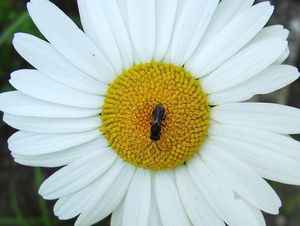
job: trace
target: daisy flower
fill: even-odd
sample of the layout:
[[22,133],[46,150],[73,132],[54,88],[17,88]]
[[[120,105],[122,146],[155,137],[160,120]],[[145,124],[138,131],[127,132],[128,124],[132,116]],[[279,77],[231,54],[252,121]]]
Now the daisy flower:
[[157,0],[78,0],[83,32],[59,9],[48,0],[31,0],[28,6],[30,16],[48,42],[27,34],[16,34],[13,43],[18,53],[35,68],[15,71],[11,76],[10,82],[16,91],[1,93],[0,98],[0,107],[4,114],[4,122],[19,130],[9,138],[8,145],[16,162],[24,165],[47,167],[62,167],[41,185],[39,192],[46,200],[58,199],[53,212],[62,220],[78,217],[75,226],[89,226],[112,214],[111,226],[226,226],[262,226],[266,224],[261,211],[276,215],[281,205],[280,199],[264,179],[300,186],[300,144],[288,135],[300,133],[300,110],[287,106],[266,103],[244,102],[257,94],[267,94],[288,85],[300,76],[295,67],[282,64],[289,54],[287,39],[288,31],[280,25],[264,27],[272,14],[273,8],[268,1],[254,5],[252,0]]

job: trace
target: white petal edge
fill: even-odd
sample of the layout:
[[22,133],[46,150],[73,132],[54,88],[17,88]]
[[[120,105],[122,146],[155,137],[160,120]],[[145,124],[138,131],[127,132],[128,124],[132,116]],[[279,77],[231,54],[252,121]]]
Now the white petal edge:
[[32,156],[52,153],[65,150],[91,141],[95,139],[100,137],[102,135],[98,129],[96,130],[90,131],[82,133],[66,134],[59,134],[61,135],[53,134],[41,134],[31,133],[19,131],[12,135],[8,140],[8,147],[14,154],[18,154],[28,156]]
[[27,5],[29,13],[34,22],[41,32],[58,51],[67,59],[85,72],[102,82],[110,83],[117,75],[110,64],[100,51],[74,23],[71,19],[64,14],[59,8],[49,1],[42,0],[32,0]]
[[[105,1],[107,0],[100,0],[102,8],[107,20],[113,34],[123,60],[124,67],[126,68],[130,68],[134,63],[134,52],[129,34],[129,31],[126,24],[128,20],[124,21],[125,17],[123,18],[121,13],[122,9],[127,12],[127,2],[123,0],[119,1],[115,0]],[[123,8],[119,6],[118,3],[119,2],[123,4]]]
[[104,137],[100,137],[90,142],[86,143],[60,151],[52,153],[31,156],[12,153],[15,161],[21,164],[29,166],[42,167],[60,167],[68,164],[77,160],[86,155],[97,152],[100,150],[108,148],[109,145]]
[[36,37],[28,34],[18,33],[14,35],[13,44],[18,53],[27,61],[34,67],[44,74],[48,77],[66,86],[83,91],[84,92],[94,94],[103,95],[107,92],[108,85],[99,81],[88,75],[82,71],[70,62],[59,53],[51,44]]
[[187,215],[182,203],[180,199],[179,193],[178,193],[173,175],[170,174],[173,172],[165,171],[159,171],[154,174],[154,186],[157,204],[158,206],[161,219],[164,226],[183,226],[181,225],[189,226],[191,225],[190,221]]
[[261,176],[266,179],[287,184],[294,185],[300,185],[300,178],[299,174],[300,168],[299,160],[290,157],[280,153],[272,151],[267,148],[262,147],[252,144],[223,137],[210,136],[210,138],[214,144],[222,148],[226,151],[233,155],[248,165],[252,168]]
[[147,226],[150,212],[151,198],[152,200],[151,193],[151,175],[149,170],[141,169],[137,169],[133,177],[128,190],[127,195],[125,199],[123,216],[122,225],[125,226],[131,225],[132,226]]
[[282,134],[300,134],[300,109],[295,108],[277,104],[265,103],[238,103],[234,104],[226,104],[217,106],[211,109],[211,119],[217,122],[222,123],[239,126],[250,128],[254,128],[263,130],[270,131]]
[[200,44],[198,48],[199,50],[206,46],[209,41],[218,34],[219,31],[224,27],[234,18],[241,13],[245,11],[250,8],[253,4],[255,0],[222,0],[219,4],[216,9],[209,25],[202,40],[201,40]]
[[111,223],[110,221],[111,226],[122,226],[123,215],[124,209],[124,203],[126,202],[122,201],[120,205],[113,211],[111,218]]
[[[151,198],[152,196],[151,203],[150,212],[148,226],[163,226],[160,215],[159,210],[156,199],[155,197],[156,197],[155,193],[153,180],[152,181],[152,189]],[[153,178],[153,172],[151,176]]]
[[213,124],[209,130],[209,134],[215,136],[227,138],[238,141],[244,142],[250,144],[255,145],[261,148],[266,148],[271,151],[277,152],[290,157],[295,158],[300,160],[300,142],[288,136],[266,131],[263,131],[258,129],[254,129],[236,126],[231,125]]
[[101,120],[99,116],[95,116],[86,118],[73,118],[75,119],[70,118],[66,119],[66,118],[62,119],[56,118],[48,118],[17,116],[5,113],[4,112],[3,121],[5,122],[13,128],[27,132],[53,134],[77,133],[82,132],[93,130],[101,127]]
[[[87,186],[82,189],[67,196],[61,197],[56,203],[54,207],[54,212],[56,216],[63,220],[70,219],[75,217],[84,211],[89,207],[92,212],[98,205],[98,203],[102,203],[100,201],[96,202],[95,198],[105,196],[113,184],[118,178],[122,174],[122,170],[124,170],[125,164],[121,160],[117,159],[111,167],[101,176],[96,180]],[[87,223],[87,225],[93,225],[91,224]]]
[[205,77],[200,79],[200,83],[201,83],[205,92],[209,94],[226,90],[238,85],[246,81],[251,78],[260,73],[277,60],[287,47],[287,42],[281,39],[277,38],[273,38],[257,42],[244,49],[238,53],[213,72]]
[[113,66],[116,72],[119,74],[125,69],[123,65],[122,59],[117,45],[113,34],[107,21],[102,9],[101,5],[101,1],[97,0],[77,0],[81,21],[82,25],[86,34],[97,46]]
[[[272,25],[270,26],[264,27],[250,42],[244,47],[246,47],[256,42],[260,41],[264,39],[277,37],[282,39],[283,40],[287,40],[287,39],[289,35],[289,30],[284,28],[282,25]],[[289,47],[286,48],[286,49],[273,64],[276,65],[281,64],[286,60],[290,53]]]
[[178,17],[175,25],[170,46],[171,58],[169,61],[178,65],[183,65],[191,56],[195,50],[204,34],[209,23],[218,4],[219,0],[212,0],[208,1],[204,0],[188,0],[182,5],[183,7],[180,12],[177,16]]
[[248,203],[245,203],[249,205],[248,206],[252,211],[256,217],[259,223],[261,223],[258,225],[262,226],[266,226],[266,222],[263,214],[261,210],[255,207],[254,207]]
[[196,187],[188,171],[186,166],[182,166],[175,169],[176,183],[178,189],[183,203],[188,215],[192,222],[196,226],[225,226],[224,222],[211,208],[203,196],[200,192]]
[[274,63],[275,64],[281,64],[285,62],[288,58],[290,54],[290,51],[289,46],[285,51]]
[[21,92],[38,99],[54,103],[70,106],[76,107],[91,108],[97,108],[101,107],[105,97],[96,95],[85,93],[75,89],[68,87],[48,78],[38,71],[26,69],[13,72],[9,81],[12,85],[15,88]]
[[273,214],[278,214],[281,203],[280,199],[271,186],[254,171],[242,162],[226,152],[217,146],[214,145],[208,142],[201,147],[201,151],[199,154],[202,158],[204,162],[214,173],[219,179],[221,181],[233,190],[243,198],[256,207],[268,213]]
[[65,196],[69,195],[87,186],[94,181],[108,170],[117,158],[116,154],[112,150],[108,148],[109,149],[99,149],[99,152],[94,152],[90,154],[86,155],[64,167],[56,172],[43,182],[39,190],[39,194],[43,196],[44,199],[56,199]]
[[240,141],[258,146],[262,148],[266,148],[271,151],[277,152],[292,158],[300,159],[300,142],[288,136],[266,131],[230,125],[213,124],[209,130],[209,134],[216,136],[233,139],[233,140]]
[[155,7],[155,0],[127,0],[128,20],[130,34],[132,42],[134,47],[136,58],[136,63],[144,63],[152,61],[154,55],[156,39],[156,30]]
[[[74,226],[80,226],[91,225],[101,220],[106,217],[114,211],[116,207],[120,204],[126,193],[132,177],[136,169],[130,165],[126,163],[122,163],[125,164],[124,168],[120,171],[119,175],[114,180],[107,183],[103,180],[104,187],[102,191],[98,191],[98,194],[94,194],[88,205],[87,205],[78,218]],[[99,190],[99,187],[96,189]],[[110,180],[112,179],[107,179]]]
[[154,56],[154,61],[158,62],[163,60],[167,51],[173,32],[173,28],[175,23],[176,14],[178,5],[178,0],[156,0],[155,4],[156,8],[156,40]]
[[204,48],[195,53],[191,59],[187,62],[185,66],[194,76],[199,77],[206,75],[214,70],[235,54],[255,36],[263,27],[267,22],[272,14],[274,7],[270,6],[269,2],[264,2],[256,5],[238,15],[233,19],[213,38],[206,44]]
[[273,26],[268,26],[263,28],[245,47],[249,47],[248,46],[253,44],[267,39],[278,38],[282,39],[283,40],[287,40],[289,33],[290,32],[281,25],[271,25]]
[[299,78],[299,74],[298,69],[292,66],[286,65],[272,65],[265,70],[259,74],[242,83],[235,87],[230,88],[230,89],[208,95],[208,102],[212,105],[217,105],[231,103],[239,102],[247,100],[258,94],[266,94],[280,89],[290,84]]
[[20,116],[26,116],[48,118],[81,118],[94,116],[100,114],[101,110],[97,108],[93,109],[74,107],[64,105],[56,104],[40,100],[26,95],[18,91],[13,91],[0,94],[0,110],[6,113],[15,115]]
[[224,185],[203,162],[200,157],[195,157],[186,163],[190,174],[197,187],[200,191],[207,201],[216,212],[228,225],[233,226],[262,226],[257,218],[257,217],[243,200],[236,198],[234,192]]

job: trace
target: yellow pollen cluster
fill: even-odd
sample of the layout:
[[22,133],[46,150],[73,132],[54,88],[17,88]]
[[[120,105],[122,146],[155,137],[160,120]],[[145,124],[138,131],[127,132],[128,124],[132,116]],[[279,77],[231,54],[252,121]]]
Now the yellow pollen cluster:
[[[188,160],[200,147],[206,137],[209,124],[209,116],[210,108],[208,104],[206,95],[203,91],[198,81],[182,68],[171,64],[157,63],[153,62],[135,66],[119,75],[113,83],[109,87],[101,113],[102,125],[101,130],[115,152],[124,160],[138,167],[155,170],[174,168]],[[157,105],[165,108],[164,117],[160,119],[161,124],[157,125],[161,130],[159,134],[161,138],[156,141],[150,140],[151,128],[154,118],[152,114]]]

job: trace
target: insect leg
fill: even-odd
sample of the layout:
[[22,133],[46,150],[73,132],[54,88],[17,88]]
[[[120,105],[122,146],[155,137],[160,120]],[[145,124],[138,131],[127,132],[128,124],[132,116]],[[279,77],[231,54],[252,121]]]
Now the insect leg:
[[144,150],[151,146],[153,142],[152,140],[150,144],[146,146]]
[[157,142],[155,142],[157,147],[159,150],[160,152],[161,150],[158,145]]

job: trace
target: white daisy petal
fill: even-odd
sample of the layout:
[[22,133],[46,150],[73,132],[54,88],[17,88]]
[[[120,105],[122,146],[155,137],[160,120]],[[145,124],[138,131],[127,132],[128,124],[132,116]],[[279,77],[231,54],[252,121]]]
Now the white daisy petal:
[[209,25],[199,46],[199,50],[203,48],[211,39],[217,35],[220,30],[224,27],[236,16],[250,8],[253,4],[255,0],[221,0],[216,9]]
[[187,162],[190,175],[192,176],[193,180],[198,188],[201,192],[207,201],[221,218],[230,226],[261,226],[259,221],[256,216],[244,201],[236,198],[234,192],[218,180],[218,179],[213,173],[203,162],[200,158],[194,158]]
[[111,220],[110,225],[113,226],[121,226],[122,224],[123,217],[124,207],[125,201],[123,201],[113,212],[111,218]]
[[96,80],[82,71],[72,64],[59,53],[57,51],[51,44],[36,37],[28,34],[18,33],[14,35],[13,44],[18,53],[33,66],[44,74],[48,77],[60,83],[69,87],[77,89],[87,93],[103,95],[107,92],[108,85]]
[[128,20],[131,37],[135,51],[137,61],[136,63],[144,62],[148,62],[152,61],[155,49],[156,35],[156,31],[155,33],[156,28],[155,11],[155,0],[127,0],[128,12]]
[[[119,174],[118,177],[111,181],[111,177],[106,179],[109,182],[103,181],[103,186],[101,191],[98,191],[98,194],[93,194],[92,200],[89,201],[89,205],[87,205],[81,214],[76,221],[75,226],[80,226],[91,225],[101,220],[106,217],[119,205],[127,191],[129,185],[132,177],[135,171],[135,168],[128,164],[126,164],[123,169]],[[99,190],[99,187],[96,189]]]
[[259,176],[251,169],[240,161],[221,149],[207,142],[204,147],[202,145],[200,154],[204,162],[216,175],[225,184],[230,187],[236,192],[244,199],[258,208],[266,212],[273,214],[278,214],[281,203],[280,199],[274,191],[268,184],[268,183]]
[[261,130],[248,128],[229,125],[213,124],[209,130],[209,134],[220,137],[228,138],[239,141],[259,146],[282,154],[294,158],[300,159],[300,142],[299,142],[288,136],[282,135],[276,133],[264,131]]
[[[277,38],[275,39],[268,39],[255,43],[244,49],[229,60],[212,73],[206,76],[202,79],[200,79],[200,83],[201,83],[205,92],[209,94],[226,90],[246,81],[264,70],[278,59],[280,55],[284,52],[287,46],[287,42]],[[259,52],[261,54],[256,54]]]
[[216,214],[211,208],[200,192],[195,186],[191,177],[188,172],[186,166],[176,167],[175,171],[177,188],[178,188],[182,201],[187,212],[193,224],[197,226],[225,226],[223,220],[219,218]]
[[101,176],[105,171],[109,169],[116,159],[117,158],[116,154],[109,149],[100,149],[98,153],[96,152],[85,156],[71,163],[63,168],[59,170],[43,182],[38,192],[46,199],[54,199],[68,195],[73,193],[87,186],[97,178]]
[[101,176],[93,182],[87,186],[80,190],[74,193],[67,196],[60,198],[56,203],[54,209],[55,214],[61,219],[69,219],[74,217],[78,215],[85,210],[88,206],[92,206],[96,207],[97,203],[93,201],[92,204],[93,197],[95,194],[104,196],[107,191],[112,184],[114,180],[118,178],[122,169],[124,169],[124,164],[118,158],[113,164],[110,169],[109,169]]
[[190,58],[192,54],[195,50],[199,43],[206,29],[217,6],[219,1],[217,0],[212,0],[208,1],[204,0],[187,0],[183,5],[183,7],[180,12],[179,17],[175,26],[171,43],[170,47],[171,57],[171,62],[178,65],[182,65]]
[[[122,20],[124,20],[125,25],[128,29],[128,13],[127,0],[123,1],[125,0],[113,0],[113,2],[117,3],[119,10],[120,13],[122,17]],[[104,1],[106,0],[102,0]]]
[[[55,205],[54,206],[54,214],[61,220],[68,220],[73,218],[80,214],[80,210],[76,210],[78,209],[78,205],[81,205],[82,201],[85,200],[86,196],[89,193],[81,193],[81,196],[76,196],[76,199],[71,200],[71,197],[75,197],[73,196],[67,196],[63,197],[56,201]],[[67,210],[68,211],[66,215],[60,215],[60,208],[64,207],[67,205],[68,205]],[[71,202],[72,201],[74,202]],[[77,213],[74,213],[75,212]]]
[[90,192],[92,192],[91,186],[88,186],[84,189],[80,190],[80,191],[68,196],[65,196],[61,198],[55,203],[54,208],[54,214],[61,220],[66,220],[71,219],[79,215],[82,210],[87,204],[88,200],[87,197],[89,197]]
[[[246,46],[246,47],[252,44],[269,38],[269,39],[276,38],[276,37],[281,39],[283,40],[287,40],[289,34],[289,30],[285,29],[284,28],[282,25],[274,25],[266,27],[265,27],[249,42]],[[283,63],[286,59],[290,53],[289,48],[288,46],[286,49],[273,64],[275,64],[275,65]]]
[[66,165],[88,154],[90,154],[106,148],[109,146],[109,145],[104,137],[100,137],[96,139],[96,140],[64,150],[52,153],[32,156],[12,153],[15,161],[21,164],[30,166],[43,167],[58,167]]
[[189,60],[185,66],[188,70],[192,72],[196,77],[201,77],[211,72],[221,65],[236,53],[256,35],[262,28],[266,24],[273,12],[273,8],[268,2],[264,2],[254,6],[242,13],[238,15],[233,19],[215,36],[211,39],[207,45],[197,53]]
[[[283,40],[287,40],[289,34],[289,30],[285,29],[284,28],[282,25],[273,25],[263,28],[246,46],[246,47],[256,42],[258,42],[270,38],[268,39],[276,38],[276,37],[281,39]],[[289,48],[288,46],[286,49],[273,64],[275,65],[283,63],[286,60],[290,53]]]
[[[172,62],[172,51],[171,45],[173,37],[173,35],[175,28],[178,23],[180,16],[185,4],[186,0],[177,0],[177,7],[176,14],[174,19],[174,23],[172,25],[172,31],[171,36],[169,41],[167,50],[164,57],[163,62]],[[182,66],[181,64],[180,66]],[[157,41],[158,43],[158,40]]]
[[64,105],[71,106],[89,108],[97,108],[101,107],[104,97],[85,93],[78,90],[73,89],[58,83],[48,78],[38,71],[34,70],[20,70],[12,73],[9,82],[17,89],[23,93],[38,99]]
[[228,104],[222,105],[212,108],[211,115],[211,119],[221,123],[229,124],[251,128],[255,128],[274,132],[282,134],[300,134],[300,110],[296,108],[286,106],[277,104],[263,103],[238,103],[236,104]]
[[[108,1],[104,0],[100,0],[103,11],[110,26],[110,28],[114,36],[115,41],[118,46],[123,62],[125,68],[127,68],[131,67],[134,63],[134,59],[133,50],[130,39],[128,30],[126,26],[127,21],[125,23],[123,18],[122,17],[121,10],[124,9],[127,13],[127,2],[123,0],[120,1],[116,0],[112,0]],[[125,6],[122,8],[118,6],[117,1],[123,4]],[[126,18],[127,19],[127,15]]]
[[93,109],[73,107],[63,105],[55,104],[39,100],[26,95],[18,91],[13,91],[0,94],[0,110],[7,113],[15,115],[24,116],[40,117],[51,118],[81,118],[88,117],[100,114],[100,109]]
[[125,226],[131,225],[132,226],[147,226],[149,217],[151,201],[152,197],[151,196],[151,176],[150,171],[142,169],[137,169],[132,179],[125,201],[122,225]]
[[238,158],[250,166],[261,176],[267,179],[283,183],[296,185],[300,185],[300,178],[299,174],[300,168],[299,160],[287,156],[281,153],[253,144],[226,138],[213,136],[211,138],[215,144],[222,148],[227,147],[223,149],[225,150]]
[[99,50],[73,22],[72,20],[65,15],[62,11],[49,1],[31,0],[31,2],[27,4],[28,10],[31,17],[38,28],[54,47],[66,58],[75,65],[87,73],[100,81],[109,83],[113,81],[116,74],[112,67]]
[[11,114],[4,113],[3,120],[5,122],[13,128],[27,132],[42,133],[56,134],[73,133],[88,131],[95,129],[100,128],[101,124],[101,120],[99,116],[97,116],[86,118],[67,119],[51,118],[28,117],[11,115]]
[[154,61],[158,61],[156,62],[162,61],[167,51],[172,34],[176,16],[176,14],[178,6],[178,0],[156,0],[155,4],[156,8],[156,41],[154,57]]
[[208,100],[211,105],[217,105],[231,103],[239,102],[247,100],[258,94],[266,94],[280,89],[288,85],[294,81],[299,78],[299,73],[296,67],[285,65],[274,65],[269,67],[265,70],[259,74],[253,77],[241,84],[237,86],[230,89],[208,95]]
[[285,51],[274,63],[275,64],[281,64],[285,62],[289,56],[290,55],[290,51],[289,46]]
[[25,155],[28,156],[46,154],[52,153],[64,150],[82,144],[86,143],[100,137],[101,133],[98,129],[96,130],[90,131],[82,133],[66,134],[38,134],[19,131],[12,135],[8,140],[9,149],[15,154]]
[[120,55],[119,50],[112,32],[103,12],[101,5],[101,1],[97,0],[77,0],[78,4],[80,15],[81,20],[84,30],[87,35],[97,46],[114,67],[117,73],[121,73],[124,69],[121,56]]
[[[65,203],[71,199],[71,197],[74,197],[70,195],[68,196],[66,196],[59,199],[55,202],[53,210],[55,215],[58,216],[58,214],[57,214],[62,207],[63,207]],[[80,202],[83,199],[79,199]],[[81,190],[79,191],[81,191],[85,190],[83,189]]]
[[266,222],[263,214],[261,210],[252,206],[249,204],[248,205],[248,206],[252,211],[260,224],[258,225],[262,226],[266,226]]
[[246,46],[246,47],[253,44],[264,40],[278,38],[285,40],[288,38],[289,32],[287,29],[283,29],[285,28],[281,25],[273,25],[271,26],[265,27],[249,42]]
[[88,204],[90,199],[93,192],[96,192],[96,186],[98,181],[98,185],[101,178],[101,177],[91,184],[80,190],[70,195],[62,197],[55,203],[54,210],[54,214],[61,220],[67,220],[75,217],[79,215]]
[[[157,202],[155,198],[156,197],[154,189],[154,183],[152,183],[152,192],[151,197],[152,195],[150,211],[149,220],[148,226],[163,226],[163,223],[162,223],[159,211],[157,204]],[[153,179],[153,174],[152,177]]]
[[162,222],[164,226],[180,226],[184,225],[187,226],[191,225],[191,224],[180,199],[175,183],[173,176],[172,177],[168,171],[159,171],[154,174],[154,186],[156,198]]

